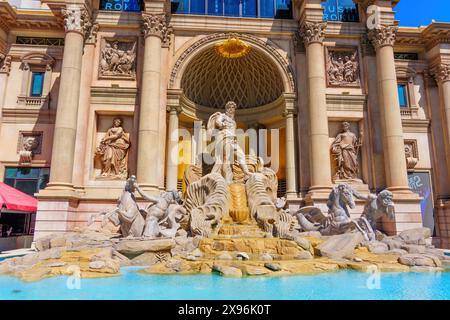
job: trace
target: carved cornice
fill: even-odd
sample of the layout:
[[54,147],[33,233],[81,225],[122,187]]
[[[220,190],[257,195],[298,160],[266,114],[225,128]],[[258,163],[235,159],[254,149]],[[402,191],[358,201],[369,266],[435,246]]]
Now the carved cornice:
[[11,65],[12,57],[9,55],[5,55],[1,53],[0,54],[0,73],[4,73],[9,74],[9,73],[11,69]]
[[369,30],[368,37],[375,49],[377,49],[381,48],[385,46],[392,46],[393,48],[396,39],[396,35],[398,28],[397,26],[391,25],[384,25],[386,26],[381,25],[379,28],[375,29]]
[[445,82],[450,81],[450,65],[441,63],[441,64],[438,65],[431,70],[431,73],[434,77],[437,83],[441,83]]
[[316,22],[304,21],[300,26],[300,35],[304,42],[305,46],[307,46],[313,43],[323,43],[325,36],[325,30],[327,26],[327,22]]
[[144,37],[153,36],[159,37],[162,41],[166,46],[170,40],[170,36],[172,32],[172,28],[170,27],[168,22],[168,18],[166,14],[155,14],[143,13],[142,16],[143,22],[142,26],[142,30],[144,34]]
[[75,5],[67,5],[66,8],[61,9],[62,16],[64,17],[64,27],[66,32],[76,32],[81,33],[85,38],[90,30],[92,26],[91,18],[89,12],[83,7]]

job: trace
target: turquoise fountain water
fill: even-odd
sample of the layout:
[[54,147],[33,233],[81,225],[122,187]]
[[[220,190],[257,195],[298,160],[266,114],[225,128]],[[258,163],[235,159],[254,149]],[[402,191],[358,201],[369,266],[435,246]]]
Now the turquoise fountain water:
[[173,275],[148,275],[139,273],[136,267],[122,268],[122,275],[117,277],[96,279],[81,279],[78,288],[76,279],[65,276],[46,279],[35,283],[25,283],[15,278],[7,276],[0,276],[0,300],[11,299],[165,299],[242,299],[246,300],[271,299],[363,299],[389,300],[404,299],[443,299],[450,300],[450,272],[430,273],[384,273],[372,275],[367,273],[351,271],[345,271],[308,276],[226,278],[216,275],[185,275],[181,276]]

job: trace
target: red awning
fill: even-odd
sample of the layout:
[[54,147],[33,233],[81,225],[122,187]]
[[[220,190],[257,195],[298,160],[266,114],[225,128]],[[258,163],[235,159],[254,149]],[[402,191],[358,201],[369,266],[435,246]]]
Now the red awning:
[[22,211],[29,212],[37,212],[37,206],[38,202],[35,198],[28,195],[16,189],[9,186],[2,182],[0,182],[0,209],[4,207],[10,210]]

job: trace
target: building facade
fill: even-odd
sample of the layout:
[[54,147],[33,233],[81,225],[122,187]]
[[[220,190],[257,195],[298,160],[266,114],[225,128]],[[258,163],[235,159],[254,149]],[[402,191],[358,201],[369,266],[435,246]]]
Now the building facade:
[[[245,152],[262,156],[277,172],[280,196],[285,196],[292,211],[304,205],[326,206],[327,196],[335,184],[349,183],[361,194],[375,193],[387,188],[393,193],[396,206],[395,221],[382,221],[382,229],[389,234],[424,225],[433,229],[436,245],[449,248],[450,242],[450,23],[436,23],[417,28],[399,27],[393,13],[398,0],[176,0],[132,0],[128,1],[102,0],[17,0],[0,2],[0,177],[8,184],[37,197],[39,201],[34,237],[84,226],[92,214],[113,208],[128,176],[134,174],[145,191],[156,193],[166,189],[183,189],[184,169],[207,151],[207,120],[230,100],[238,104],[236,116]],[[362,200],[351,213],[362,213]]]

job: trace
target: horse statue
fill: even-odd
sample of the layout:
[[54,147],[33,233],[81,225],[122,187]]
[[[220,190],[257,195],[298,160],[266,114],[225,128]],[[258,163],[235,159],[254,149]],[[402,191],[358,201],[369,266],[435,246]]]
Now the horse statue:
[[[392,193],[388,190],[384,190],[377,195],[371,194],[365,197],[346,184],[338,184],[330,194],[327,202],[328,212],[326,217],[320,209],[312,206],[303,207],[294,214],[298,221],[300,228],[304,231],[318,231],[323,235],[335,235],[350,232],[357,230],[363,234],[364,238],[368,241],[375,240],[376,222],[385,215],[389,219],[394,219],[394,206]],[[349,208],[353,209],[355,206],[354,198],[365,200],[365,204],[363,212],[359,218],[355,219],[350,218]]]

